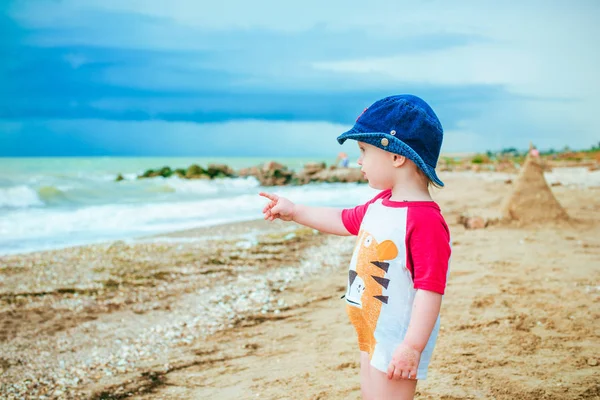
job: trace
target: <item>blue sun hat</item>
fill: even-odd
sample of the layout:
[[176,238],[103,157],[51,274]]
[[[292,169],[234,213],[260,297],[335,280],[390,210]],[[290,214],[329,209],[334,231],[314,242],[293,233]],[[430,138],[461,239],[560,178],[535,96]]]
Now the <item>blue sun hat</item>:
[[443,182],[438,178],[435,169],[439,156],[443,139],[443,129],[437,116],[428,104],[420,98],[413,95],[404,94],[387,97],[377,101],[365,110],[357,119],[353,128],[336,138],[341,145],[348,139],[352,139],[370,144],[390,152],[404,156],[411,160],[437,185],[444,186]]

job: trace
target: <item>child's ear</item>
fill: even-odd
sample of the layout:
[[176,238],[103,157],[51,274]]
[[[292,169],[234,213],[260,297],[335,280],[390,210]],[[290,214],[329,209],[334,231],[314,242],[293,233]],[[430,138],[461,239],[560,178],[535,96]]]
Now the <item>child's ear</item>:
[[396,154],[394,154],[393,157],[393,166],[396,167],[400,167],[404,165],[406,161],[406,157]]

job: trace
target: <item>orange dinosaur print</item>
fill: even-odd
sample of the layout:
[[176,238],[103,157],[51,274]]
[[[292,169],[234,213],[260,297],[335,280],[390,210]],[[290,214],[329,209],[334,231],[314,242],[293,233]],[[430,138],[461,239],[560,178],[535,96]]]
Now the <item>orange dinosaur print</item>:
[[349,272],[349,279],[348,290],[346,294],[347,308],[350,319],[356,330],[358,335],[359,346],[362,351],[366,351],[372,356],[376,343],[374,335],[375,330],[382,306],[388,302],[388,296],[383,294],[383,289],[388,287],[389,281],[386,275],[390,264],[386,261],[395,259],[398,255],[398,249],[392,240],[386,240],[378,244],[370,233],[362,230],[359,233],[354,256],[355,265],[351,265]]

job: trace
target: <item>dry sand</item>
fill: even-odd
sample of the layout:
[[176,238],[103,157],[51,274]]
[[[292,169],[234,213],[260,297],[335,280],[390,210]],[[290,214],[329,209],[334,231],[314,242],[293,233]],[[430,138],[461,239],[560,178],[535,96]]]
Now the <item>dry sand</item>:
[[[354,238],[326,236],[281,223],[253,222],[172,234],[168,241],[100,245],[0,258],[0,395],[6,398],[46,395],[50,398],[247,399],[359,399],[357,347],[341,301]],[[481,230],[466,230],[456,222],[463,212],[487,217],[496,215],[510,186],[500,182],[449,174],[444,177],[447,188],[435,193],[452,231],[453,249],[450,279],[442,310],[442,328],[427,380],[418,384],[418,399],[600,399],[600,188],[552,187],[553,192],[572,218],[572,222],[526,226],[497,224]]]

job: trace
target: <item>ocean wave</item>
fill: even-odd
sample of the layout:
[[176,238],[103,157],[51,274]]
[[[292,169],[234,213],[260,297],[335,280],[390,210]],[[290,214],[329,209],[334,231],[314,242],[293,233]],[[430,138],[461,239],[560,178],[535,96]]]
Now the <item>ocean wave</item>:
[[57,187],[52,185],[42,186],[36,189],[26,185],[20,185],[4,188],[0,188],[0,208],[15,208],[19,209],[45,206],[65,202],[67,198],[66,192],[72,188],[68,186],[63,186]]
[[0,208],[26,208],[43,206],[44,202],[40,198],[37,191],[25,185],[17,186],[4,188],[0,188]]
[[[0,254],[6,251],[53,247],[105,240],[132,237],[204,226],[217,225],[221,223],[262,218],[262,209],[268,200],[258,195],[259,190],[268,190],[289,198],[294,202],[320,206],[347,207],[363,203],[373,197],[375,191],[366,185],[350,184],[328,184],[324,183],[293,187],[282,187],[246,189],[242,192],[214,198],[201,198],[190,201],[178,200],[167,202],[150,202],[131,204],[118,203],[93,205],[74,208],[37,207],[14,209],[4,214],[0,220]],[[51,199],[61,196],[60,192],[53,189],[45,189],[43,193]],[[27,192],[36,200],[29,204],[43,204],[34,189]],[[190,182],[191,187],[202,185],[201,181]],[[167,179],[160,181],[162,185],[174,183]],[[253,185],[249,179],[246,183],[241,182],[235,183]]]
[[60,188],[53,186],[42,186],[37,190],[38,196],[44,204],[55,203],[66,199],[65,192]]
[[210,180],[192,180],[177,178],[169,178],[161,181],[171,187],[178,193],[209,194],[226,193],[230,193],[243,191],[261,186],[259,182],[255,177],[247,177],[243,178],[222,178]]
[[146,187],[146,191],[153,193],[171,193],[176,192],[176,189],[169,185],[159,185],[155,186],[151,186],[147,188]]

